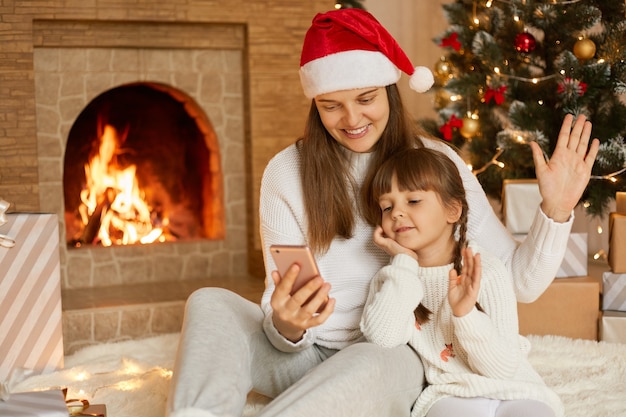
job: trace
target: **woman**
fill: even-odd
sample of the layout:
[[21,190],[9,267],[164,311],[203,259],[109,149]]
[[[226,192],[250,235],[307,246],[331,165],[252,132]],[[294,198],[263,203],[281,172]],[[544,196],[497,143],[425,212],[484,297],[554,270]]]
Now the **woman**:
[[[417,91],[425,91],[432,83],[432,74],[422,68],[416,70],[388,32],[368,13],[359,9],[341,9],[316,16],[303,44],[300,74],[305,95],[313,101],[303,138],[275,156],[265,169],[261,188],[260,221],[267,280],[261,308],[228,291],[212,288],[197,290],[188,301],[168,407],[169,417],[241,416],[248,392],[252,389],[275,399],[259,414],[263,416],[407,416],[424,383],[421,360],[407,344],[388,350],[363,341],[359,322],[372,276],[388,261],[388,256],[372,242],[372,229],[358,213],[360,189],[366,186],[381,162],[394,152],[407,147],[424,146],[441,149],[460,167],[466,165],[450,147],[431,139],[421,138],[404,112],[396,84],[402,71],[411,75],[410,85]],[[468,223],[468,238],[500,257],[512,274],[518,300],[528,302],[539,296],[551,281],[562,260],[572,221],[572,213],[589,179],[598,144],[597,139],[586,153],[592,125],[580,117],[572,127],[572,116],[566,116],[552,160],[546,163],[537,144],[531,144],[543,201],[527,239],[518,246],[495,215],[477,179],[465,168],[461,170],[471,213]],[[281,278],[268,251],[271,244],[307,244],[313,248],[321,274],[291,296],[291,287],[299,270],[296,264]]]

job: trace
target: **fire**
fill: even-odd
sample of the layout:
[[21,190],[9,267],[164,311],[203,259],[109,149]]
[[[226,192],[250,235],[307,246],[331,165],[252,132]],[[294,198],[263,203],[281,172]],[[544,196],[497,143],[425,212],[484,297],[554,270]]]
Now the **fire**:
[[[98,242],[104,246],[119,245],[126,245],[138,243],[142,244],[165,240],[163,228],[153,226],[150,207],[144,198],[144,192],[140,189],[136,175],[136,165],[130,165],[122,168],[117,162],[117,156],[120,150],[119,144],[124,141],[126,133],[121,137],[113,126],[105,125],[100,136],[99,153],[92,158],[85,166],[86,184],[80,195],[81,203],[79,211],[84,228],[81,243],[87,243]],[[168,222],[164,219],[160,221],[166,226]]]

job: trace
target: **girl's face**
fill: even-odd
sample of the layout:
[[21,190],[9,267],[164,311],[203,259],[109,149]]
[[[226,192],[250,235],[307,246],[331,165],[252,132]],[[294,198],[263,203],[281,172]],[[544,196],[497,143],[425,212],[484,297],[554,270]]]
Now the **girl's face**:
[[416,251],[421,266],[445,265],[451,261],[451,254],[454,247],[454,225],[459,218],[461,213],[460,204],[455,204],[453,208],[448,208],[443,205],[439,194],[433,191],[416,191],[402,190],[398,188],[396,177],[394,175],[391,191],[381,196],[379,202],[382,214],[382,220],[381,224],[384,234],[404,247]]
[[326,129],[336,141],[353,152],[370,152],[381,136],[387,124],[389,117],[389,105],[386,88],[382,87],[339,91],[315,96],[315,103],[323,124]]

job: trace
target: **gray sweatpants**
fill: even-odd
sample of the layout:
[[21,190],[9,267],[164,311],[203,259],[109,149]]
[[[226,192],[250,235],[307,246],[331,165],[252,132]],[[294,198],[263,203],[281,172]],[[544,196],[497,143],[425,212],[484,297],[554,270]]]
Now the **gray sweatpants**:
[[388,350],[369,343],[358,343],[337,351],[315,346],[297,353],[284,353],[273,347],[266,337],[262,328],[263,314],[259,306],[227,290],[216,288],[203,288],[193,293],[188,300],[167,408],[167,416],[241,416],[249,391],[254,390],[274,399],[260,412],[259,416],[301,417],[326,415],[347,417],[354,416],[400,417],[409,415],[411,407],[423,387],[424,379],[423,367],[417,354],[407,345]]

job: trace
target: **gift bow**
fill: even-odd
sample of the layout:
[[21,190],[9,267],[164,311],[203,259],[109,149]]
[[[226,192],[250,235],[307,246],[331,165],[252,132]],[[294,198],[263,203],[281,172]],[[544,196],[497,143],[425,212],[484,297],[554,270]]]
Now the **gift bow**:
[[451,141],[453,136],[453,128],[461,128],[463,125],[463,120],[458,118],[453,114],[449,120],[449,121],[440,127],[440,131],[446,141]]
[[[0,226],[1,226],[8,222],[6,216],[6,212],[10,205],[7,201],[0,199]],[[8,248],[15,246],[15,240],[6,235],[0,234],[0,246]],[[0,396],[3,396],[1,390],[0,392]]]
[[[86,417],[84,416],[101,417],[105,417],[105,414],[95,413],[91,413],[89,410],[90,404],[88,400],[84,399],[66,399],[65,402],[69,412],[69,416]],[[64,396],[67,395],[67,388],[64,388],[63,391]]]
[[453,32],[447,37],[442,39],[440,45],[438,46],[443,47],[452,47],[455,51],[460,51],[461,47],[461,44],[459,40],[458,42],[458,34],[457,32]]

